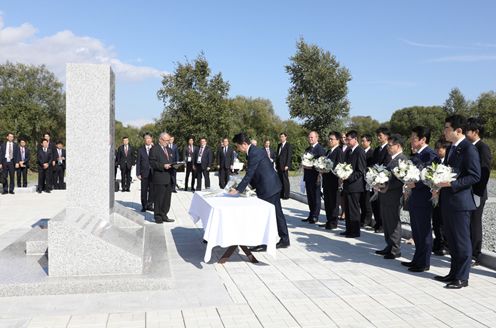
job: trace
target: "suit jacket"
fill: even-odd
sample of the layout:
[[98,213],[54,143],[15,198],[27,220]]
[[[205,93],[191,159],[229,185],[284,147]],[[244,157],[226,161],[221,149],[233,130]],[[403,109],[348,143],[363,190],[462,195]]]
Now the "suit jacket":
[[377,164],[380,165],[386,165],[391,161],[391,157],[389,154],[386,146],[381,149],[381,146],[379,146],[374,149],[373,158],[373,165]]
[[179,162],[180,160],[179,150],[177,145],[175,144],[171,144],[173,145],[169,145],[169,147],[171,150],[173,157],[173,163]]
[[276,158],[276,155],[274,151],[270,148],[269,147],[269,152],[267,155],[267,150],[264,146],[264,148],[262,148],[266,154],[269,159],[270,159],[272,163],[275,162]]
[[[65,161],[66,155],[66,151],[67,150],[63,149],[61,151],[61,156],[64,157],[60,164],[64,170],[66,167],[66,159]],[[59,155],[58,152],[58,148],[55,152],[55,157],[52,159],[56,162],[55,164],[56,166],[59,165],[58,159]]]
[[[339,184],[338,177],[336,176],[331,172],[327,173],[323,173],[322,175],[323,187],[324,189],[335,190],[337,191]],[[341,147],[338,146],[334,151],[328,150],[326,157],[332,161],[333,163],[333,169],[338,163],[342,163],[344,160],[344,154]]]
[[206,145],[204,150],[203,151],[201,159],[201,163],[198,163],[198,159],[200,154],[201,148],[199,146],[194,155],[194,163],[195,167],[199,167],[203,170],[205,170],[212,165],[213,161],[213,155],[211,150],[209,146],[207,145]]
[[224,155],[224,147],[219,147],[219,149],[217,153],[217,162],[220,166],[221,169],[230,169],[234,162],[234,150],[230,147],[228,145],[226,153]]
[[487,184],[490,176],[492,156],[489,146],[480,139],[475,145],[478,151],[480,159],[481,172],[481,176],[480,181],[473,185],[473,190],[474,194],[475,194],[483,199],[488,199],[487,190]]
[[53,155],[49,148],[48,148],[46,152],[44,152],[42,147],[41,146],[38,150],[37,155],[37,163],[40,169],[41,168],[42,170],[43,164],[48,163],[49,165],[50,168],[51,166],[51,162],[54,160],[52,155]]
[[[387,187],[387,191],[385,193],[379,192],[379,199],[381,206],[390,206],[395,209],[395,210],[399,208],[400,203],[403,192],[403,182],[399,181],[391,172],[391,176],[388,183]],[[392,172],[393,169],[398,166],[400,160],[404,161],[408,159],[406,155],[402,153],[399,154],[387,164],[386,168]]]
[[[28,168],[30,167],[30,149],[27,147],[25,147],[24,164],[25,167]],[[19,147],[19,161],[22,161],[21,147]]]
[[[309,153],[313,155],[315,160],[316,159],[322,156],[325,156],[325,151],[323,147],[319,144],[318,143],[314,146],[309,146],[305,151],[305,153]],[[316,183],[319,175],[319,172],[314,169],[316,168],[311,168],[313,169],[304,169],[304,181],[307,182],[312,183]]]
[[183,150],[183,158],[186,163],[188,163],[188,157],[192,158],[191,159],[191,163],[194,163],[195,158],[194,157],[195,152],[198,150],[198,147],[193,145],[192,147],[192,151],[190,151],[189,146],[190,145],[186,145],[184,149]]
[[369,150],[365,152],[365,150],[364,150],[366,157],[366,163],[367,167],[371,167],[374,166],[374,150],[371,148],[369,148]]
[[[408,208],[421,207],[431,207],[432,205],[430,199],[432,198],[432,194],[429,187],[424,184],[424,183],[420,181],[415,184],[415,188],[413,188],[409,197],[408,198]],[[439,162],[439,159],[435,151],[431,147],[427,147],[420,153],[416,153],[412,155],[411,160],[420,170],[430,165],[434,162]]]
[[[150,149],[149,160],[150,165],[153,171],[152,178],[153,184],[166,185],[171,184],[171,176],[172,168],[168,169],[164,169],[164,164],[173,164],[173,155],[171,150],[168,146],[164,150],[160,144],[156,144]],[[165,152],[165,150],[167,152],[167,156]]]
[[127,157],[124,149],[124,145],[122,145],[118,148],[117,153],[117,159],[116,159],[118,164],[121,168],[122,169],[124,168],[131,169],[135,162],[134,159],[134,149],[129,144],[128,146],[128,150]]
[[[16,142],[12,142],[12,146],[13,150],[11,162],[15,164],[19,163],[20,153],[19,146]],[[7,148],[8,142],[4,142],[0,147],[0,164],[5,164],[7,161],[5,157],[5,156],[7,152]]]
[[281,143],[279,143],[277,148],[276,163],[276,169],[279,171],[284,171],[284,169],[287,165],[289,171],[291,169],[292,153],[292,145],[287,142],[286,142],[283,148]]
[[[136,169],[136,174],[137,176],[141,176],[141,178],[148,178],[152,176],[153,171],[150,164],[149,155],[146,150],[146,147],[147,146],[143,145],[138,148],[137,154]],[[149,151],[151,154],[151,147]]]
[[247,159],[247,171],[245,176],[238,185],[237,189],[239,192],[243,192],[249,183],[252,187],[256,189],[257,197],[262,199],[266,199],[276,194],[279,194],[282,188],[281,182],[270,161],[265,150],[252,145],[248,148]]
[[472,188],[481,178],[481,169],[478,151],[475,146],[464,138],[456,148],[453,144],[449,149],[447,156],[447,163],[458,175],[455,181],[451,182],[451,187],[442,188],[440,192],[440,202],[443,211],[453,212],[454,211],[471,211],[476,209]]
[[364,151],[362,147],[357,146],[353,152],[351,151],[352,149],[348,147],[346,151],[345,156],[344,162],[351,164],[353,171],[349,178],[343,181],[343,190],[350,193],[353,192],[361,192],[365,191],[365,182],[364,178],[366,173],[366,156]]

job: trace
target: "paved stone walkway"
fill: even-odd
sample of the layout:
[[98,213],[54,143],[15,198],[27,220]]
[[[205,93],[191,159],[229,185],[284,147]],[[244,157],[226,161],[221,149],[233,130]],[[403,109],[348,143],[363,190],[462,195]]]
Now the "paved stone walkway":
[[[241,327],[496,327],[496,272],[481,268],[472,269],[470,287],[456,291],[443,289],[443,284],[432,280],[433,275],[448,273],[449,258],[433,257],[431,271],[412,275],[398,262],[411,258],[413,249],[410,245],[402,244],[404,257],[397,260],[386,260],[374,254],[374,250],[384,247],[383,236],[362,230],[362,238],[349,240],[338,235],[342,228],[332,232],[299,221],[307,215],[307,206],[294,200],[282,201],[291,235],[292,247],[278,251],[276,259],[262,253],[255,255],[262,263],[255,265],[244,261],[242,255],[235,255],[224,265],[214,263],[223,252],[216,248],[212,263],[203,263],[205,246],[202,242],[202,231],[194,226],[187,213],[193,193],[181,191],[174,195],[171,216],[177,221],[164,227],[175,287],[167,291],[0,298],[0,327]],[[56,191],[51,194],[21,194],[0,196],[0,248],[4,247],[24,233],[39,219],[52,217],[64,207],[65,191]],[[139,184],[134,182],[130,193],[116,193],[116,199],[126,206],[139,209]],[[146,219],[152,221],[152,214],[147,212]],[[212,185],[218,184],[213,177]]]

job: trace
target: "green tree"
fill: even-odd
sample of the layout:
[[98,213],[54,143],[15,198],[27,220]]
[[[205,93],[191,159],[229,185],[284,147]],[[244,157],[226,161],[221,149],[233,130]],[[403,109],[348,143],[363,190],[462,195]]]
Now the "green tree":
[[466,100],[461,91],[457,88],[453,88],[450,92],[448,99],[445,102],[443,108],[447,115],[459,114],[464,115],[469,115],[470,102]]
[[414,106],[397,110],[392,115],[389,123],[391,131],[394,133],[398,133],[408,138],[411,133],[411,129],[416,126],[423,126],[431,128],[431,145],[442,135],[446,113],[441,106],[436,106],[425,107],[419,106]]
[[15,64],[8,62],[0,66],[0,132],[2,137],[9,131],[16,136],[28,139],[30,148],[35,149],[36,145],[45,132],[50,132],[53,140],[65,139],[65,95],[63,91],[63,84],[44,66],[37,66],[21,64]]
[[232,127],[232,110],[229,109],[227,96],[229,89],[229,83],[223,79],[221,72],[211,76],[211,70],[207,61],[202,53],[192,62],[176,63],[176,68],[172,74],[163,76],[162,87],[157,93],[158,97],[164,104],[164,110],[157,122],[157,130],[170,132],[174,135],[178,145],[182,147],[186,144],[186,139],[189,135],[193,135],[197,138],[206,136],[211,146],[216,149],[218,138],[229,132]]
[[369,134],[372,136],[376,135],[375,134],[375,130],[381,126],[381,124],[370,116],[353,116],[350,120],[349,128],[347,129],[352,130],[356,130],[359,134],[360,136],[364,134]]
[[347,68],[343,67],[331,53],[322,49],[316,45],[307,44],[302,37],[296,44],[297,51],[295,55],[290,57],[291,63],[284,68],[289,75],[291,85],[287,99],[291,117],[301,119],[305,128],[309,130],[315,130],[326,135],[330,130],[342,128],[341,121],[347,118],[350,106],[347,97],[348,89],[347,84],[352,78]]
[[472,109],[473,115],[479,117],[483,120],[485,127],[485,135],[489,137],[496,137],[496,91],[483,92],[474,103]]

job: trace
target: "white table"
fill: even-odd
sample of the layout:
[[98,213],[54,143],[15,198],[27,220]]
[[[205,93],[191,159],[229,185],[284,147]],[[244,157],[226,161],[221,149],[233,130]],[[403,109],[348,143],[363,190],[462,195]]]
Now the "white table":
[[275,209],[274,205],[255,197],[204,197],[209,192],[196,192],[192,199],[189,212],[195,223],[200,223],[204,230],[204,239],[208,242],[204,259],[205,263],[210,261],[212,249],[216,246],[229,247],[219,263],[224,263],[239,245],[253,263],[257,261],[246,246],[267,245],[267,253],[274,257],[276,253],[276,244],[279,238],[278,236]]

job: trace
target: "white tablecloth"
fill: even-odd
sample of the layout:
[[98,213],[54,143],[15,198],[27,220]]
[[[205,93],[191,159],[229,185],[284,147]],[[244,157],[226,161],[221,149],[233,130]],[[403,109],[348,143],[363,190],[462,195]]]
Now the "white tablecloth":
[[205,263],[210,261],[212,249],[216,246],[227,247],[235,245],[254,246],[263,244],[267,245],[267,253],[274,257],[276,253],[276,244],[279,238],[278,236],[275,209],[274,205],[255,197],[203,197],[207,193],[197,192],[193,196],[189,212],[195,223],[200,221],[204,231],[204,239],[208,241],[206,252],[204,258]]

